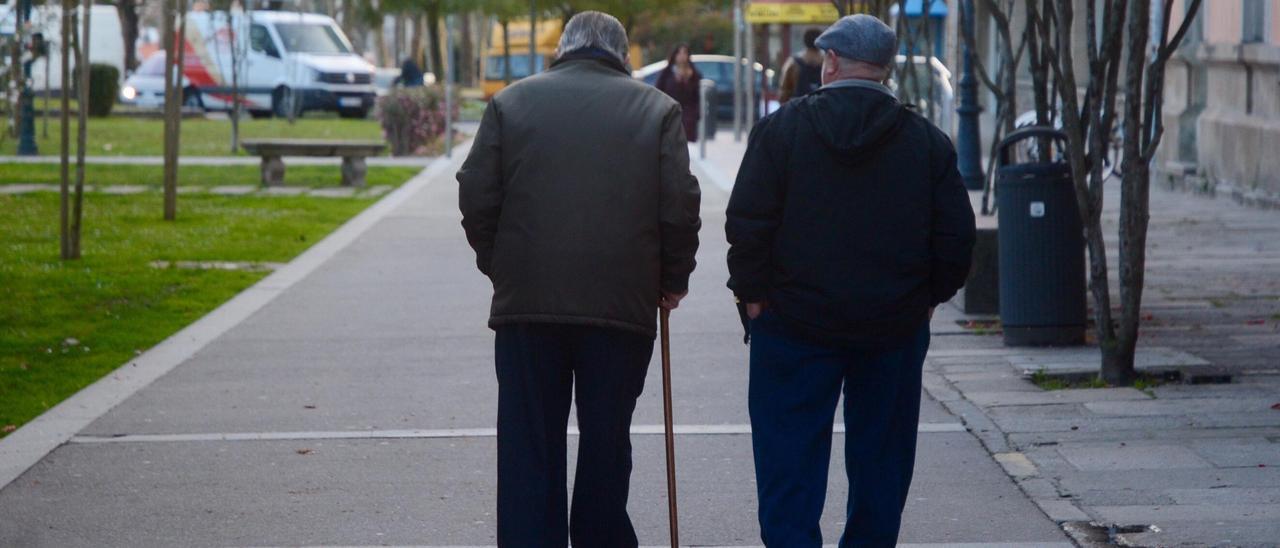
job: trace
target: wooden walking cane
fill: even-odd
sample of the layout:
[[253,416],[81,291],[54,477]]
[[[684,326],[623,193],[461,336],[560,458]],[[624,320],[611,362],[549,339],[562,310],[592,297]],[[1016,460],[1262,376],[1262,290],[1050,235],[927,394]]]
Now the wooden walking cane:
[[671,368],[669,318],[670,311],[662,308],[660,316],[661,349],[663,393],[668,498],[669,506],[669,524],[671,543],[671,547],[675,548],[679,546],[678,533],[677,489],[676,485],[673,423],[672,412]]

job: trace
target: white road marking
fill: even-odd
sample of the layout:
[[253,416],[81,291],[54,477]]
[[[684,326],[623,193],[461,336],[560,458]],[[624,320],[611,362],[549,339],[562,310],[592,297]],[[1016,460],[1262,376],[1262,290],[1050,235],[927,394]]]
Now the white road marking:
[[[497,437],[496,428],[466,428],[460,429],[380,430],[352,431],[270,432],[171,434],[136,434],[113,436],[94,436],[80,435],[72,437],[69,442],[81,444],[199,442],[218,441],[281,441],[304,440],[417,439],[464,438]],[[744,435],[752,433],[749,424],[726,424],[722,425],[675,425],[675,435]],[[962,423],[919,423],[918,433],[943,433],[966,432]],[[632,435],[662,435],[665,431],[663,425],[634,425],[631,430]],[[844,424],[836,424],[833,429],[837,433],[844,433]],[[571,426],[568,430],[568,435],[579,435],[577,428]]]

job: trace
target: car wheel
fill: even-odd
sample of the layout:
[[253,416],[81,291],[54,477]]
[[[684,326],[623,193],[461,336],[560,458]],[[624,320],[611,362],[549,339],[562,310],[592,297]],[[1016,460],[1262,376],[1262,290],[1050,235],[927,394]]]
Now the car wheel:
[[275,116],[282,118],[297,117],[302,113],[295,94],[285,87],[280,87],[275,90],[272,95],[272,109]]

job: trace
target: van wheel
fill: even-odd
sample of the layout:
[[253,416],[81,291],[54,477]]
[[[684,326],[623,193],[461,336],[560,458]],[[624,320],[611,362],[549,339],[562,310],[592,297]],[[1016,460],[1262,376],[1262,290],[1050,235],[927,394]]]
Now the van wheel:
[[282,118],[289,118],[291,115],[296,117],[302,113],[295,94],[290,92],[289,88],[281,87],[275,90],[272,95],[272,109],[274,116]]
[[183,89],[182,96],[182,103],[183,107],[196,108],[203,110],[204,107],[201,95],[198,89],[191,87]]
[[263,119],[268,118],[272,116],[272,112],[268,110],[249,110],[248,112],[251,118],[256,119]]

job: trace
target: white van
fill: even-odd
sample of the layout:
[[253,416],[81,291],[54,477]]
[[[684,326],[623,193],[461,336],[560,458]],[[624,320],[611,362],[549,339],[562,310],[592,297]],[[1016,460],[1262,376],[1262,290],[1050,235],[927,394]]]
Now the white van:
[[[46,2],[36,1],[30,17],[32,32],[41,33],[48,43],[49,51],[48,59],[41,58],[32,64],[31,88],[38,92],[46,89],[46,65],[48,69],[48,90],[61,90],[61,7],[48,7]],[[115,6],[94,4],[91,12],[90,47],[89,58],[92,63],[111,65],[120,70],[120,75],[124,77],[124,43],[119,15]],[[0,4],[0,36],[13,36],[17,17],[16,0]],[[70,69],[75,70],[74,55],[70,62]],[[83,15],[83,9],[77,7],[77,13]],[[5,65],[10,59],[5,59],[0,65]]]
[[[271,11],[253,11],[248,18],[236,11],[229,18],[225,12],[191,12],[188,16],[185,46],[183,97],[184,104],[219,110],[229,110],[232,99],[232,44],[244,53],[237,80],[244,107],[254,116],[299,114],[309,110],[335,111],[345,117],[365,117],[373,106],[376,94],[373,77],[376,68],[354,52],[349,41],[332,18],[318,14]],[[121,102],[143,106],[163,104],[163,56],[162,52],[144,61],[137,72],[127,80],[121,90]]]

